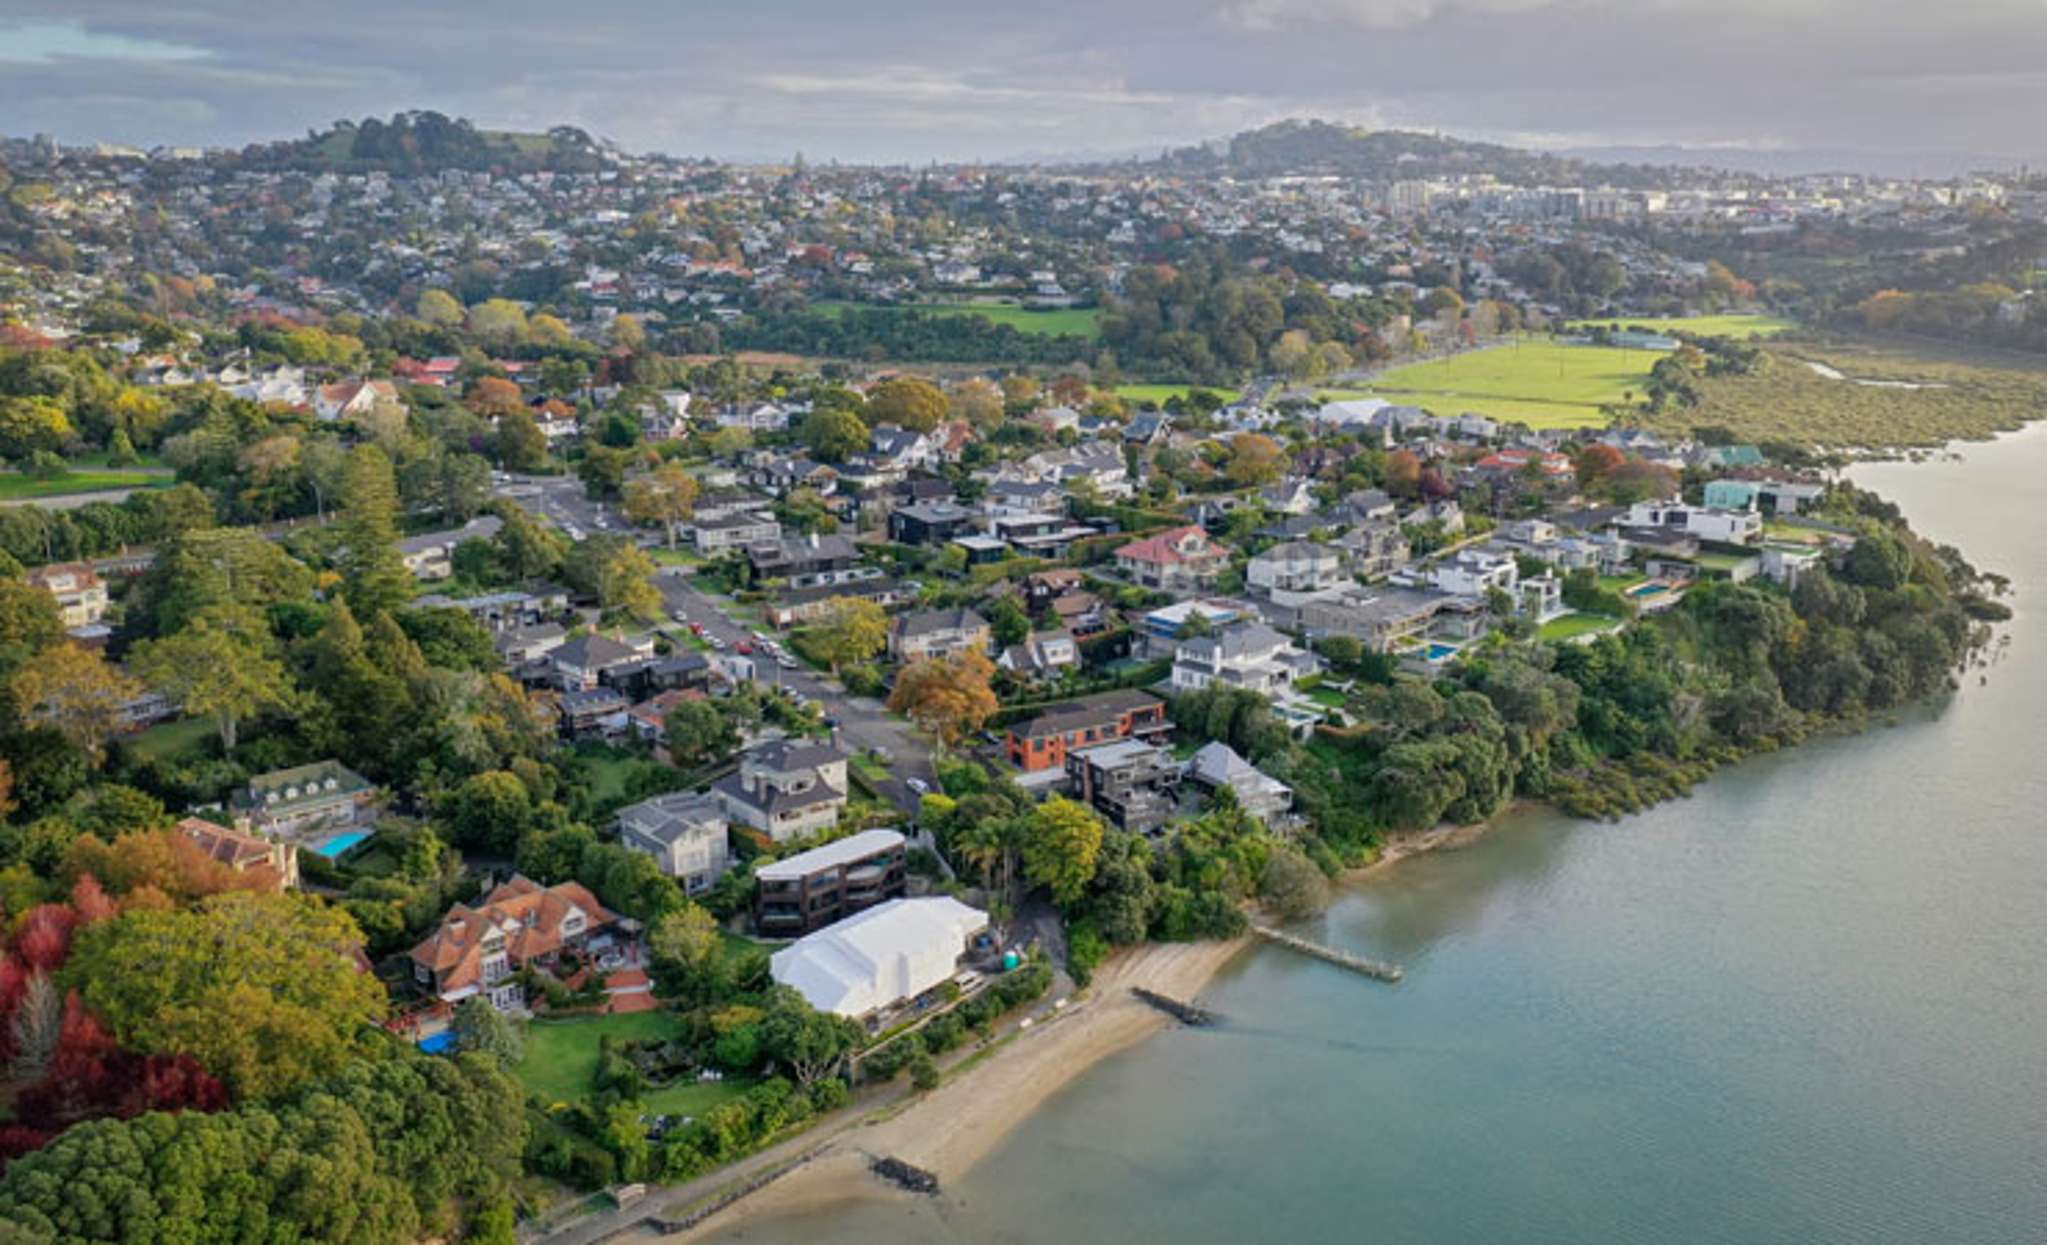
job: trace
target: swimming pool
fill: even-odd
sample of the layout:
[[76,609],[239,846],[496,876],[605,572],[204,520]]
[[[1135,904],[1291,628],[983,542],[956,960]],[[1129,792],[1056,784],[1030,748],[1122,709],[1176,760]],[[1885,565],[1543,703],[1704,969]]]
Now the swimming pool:
[[355,846],[371,837],[375,831],[367,830],[340,831],[323,840],[311,849],[317,854],[331,860],[336,859]]
[[1632,598],[1644,598],[1666,594],[1672,591],[1671,587],[1667,584],[1659,582],[1651,582],[1637,585],[1626,590],[1626,595]]
[[427,1053],[449,1053],[455,1048],[456,1036],[452,1029],[447,1029],[419,1040],[418,1045],[419,1049]]
[[1457,655],[1460,650],[1458,646],[1439,642],[1430,642],[1424,650],[1424,658],[1431,663],[1445,661]]

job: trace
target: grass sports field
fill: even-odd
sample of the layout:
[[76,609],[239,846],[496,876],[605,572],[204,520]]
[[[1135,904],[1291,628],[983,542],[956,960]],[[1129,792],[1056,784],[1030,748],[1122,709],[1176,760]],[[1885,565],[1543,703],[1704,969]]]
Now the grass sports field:
[[1234,402],[1241,395],[1239,390],[1209,386],[1194,386],[1167,384],[1126,384],[1116,386],[1114,390],[1116,396],[1133,405],[1141,405],[1148,402],[1163,407],[1168,400],[1177,396],[1184,397],[1191,389],[1202,388],[1222,399],[1225,403]]
[[1069,308],[1038,310],[1011,304],[914,304],[897,307],[884,307],[833,301],[821,301],[811,305],[812,310],[835,312],[854,307],[879,310],[913,310],[942,315],[971,315],[1014,328],[1021,333],[1048,336],[1070,335],[1091,338],[1099,336],[1099,308]]
[[1600,405],[1625,402],[1631,393],[1639,399],[1649,371],[1661,355],[1647,350],[1571,345],[1531,336],[1500,345],[1391,369],[1358,391],[1395,401],[1408,402],[1441,415],[1475,413],[1536,428],[1593,426],[1607,423]]
[[1683,332],[1695,335],[1746,338],[1752,336],[1773,336],[1797,328],[1796,322],[1782,317],[1768,314],[1727,314],[1667,318],[1615,317],[1606,319],[1575,322],[1568,327],[1575,329],[1618,324],[1623,328],[1640,327],[1659,332]]

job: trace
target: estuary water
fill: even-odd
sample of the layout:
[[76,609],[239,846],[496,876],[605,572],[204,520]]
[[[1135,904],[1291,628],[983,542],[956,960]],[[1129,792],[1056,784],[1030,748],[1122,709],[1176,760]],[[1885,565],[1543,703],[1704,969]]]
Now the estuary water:
[[935,1202],[857,1206],[744,1228],[730,1239],[786,1241],[1169,1242],[1660,1243],[2002,1244],[2047,1240],[2047,620],[2031,609],[2047,592],[2047,426],[1937,462],[1867,466],[1855,476],[1901,504],[1917,528],[2013,578],[2018,612],[2002,655],[1947,704],[1868,731],[1751,762],[1716,776],[1689,797],[1611,825],[1535,813],[1511,816],[1471,847],[1412,860],[1346,894],[1302,932],[1408,967],[1405,983],[1387,988],[1271,947],[1248,952],[1202,997],[1226,1021],[1213,1031],[1172,1030],[1089,1071]]

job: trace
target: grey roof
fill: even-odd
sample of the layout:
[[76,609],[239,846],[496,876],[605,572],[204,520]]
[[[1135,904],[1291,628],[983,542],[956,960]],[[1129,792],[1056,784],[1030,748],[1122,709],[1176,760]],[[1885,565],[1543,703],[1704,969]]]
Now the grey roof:
[[1228,786],[1234,789],[1275,791],[1291,791],[1286,785],[1259,770],[1225,743],[1213,740],[1196,751],[1189,764],[1189,772],[1195,778],[1211,786]]
[[1010,729],[1019,736],[1026,738],[1058,734],[1097,725],[1135,710],[1164,704],[1159,698],[1133,689],[1122,689],[1102,693],[1051,706],[1035,717]]
[[726,819],[716,798],[708,792],[677,792],[660,795],[623,808],[618,813],[620,826],[668,846],[683,838],[722,830]]
[[768,814],[797,811],[823,804],[845,800],[845,793],[827,782],[819,781],[804,791],[792,793],[761,783],[754,792],[746,790],[739,774],[732,774],[718,780],[713,787],[717,792]]
[[585,669],[601,669],[638,659],[639,653],[629,646],[608,636],[593,632],[569,641],[555,650],[551,657],[559,663]]
[[613,709],[623,710],[627,705],[625,697],[613,688],[601,687],[592,689],[567,692],[563,694],[561,702],[564,710],[573,713],[601,712]]
[[832,743],[784,738],[761,745],[750,753],[747,759],[767,768],[783,772],[806,768],[813,768],[847,759],[847,754]]
[[1270,548],[1259,554],[1255,560],[1286,563],[1333,561],[1338,559],[1337,551],[1327,546],[1307,541],[1289,541]]
[[424,533],[400,540],[397,545],[402,553],[415,554],[442,547],[451,547],[469,539],[488,540],[502,527],[502,519],[492,515],[485,515],[472,520],[460,528]]
[[973,632],[989,627],[986,620],[970,607],[959,607],[952,609],[920,611],[903,614],[896,620],[895,629],[898,636],[908,638],[950,631]]
[[1262,653],[1282,647],[1289,643],[1287,637],[1260,621],[1245,621],[1226,626],[1210,636],[1193,638],[1182,643],[1182,651],[1205,661],[1227,660],[1255,653]]

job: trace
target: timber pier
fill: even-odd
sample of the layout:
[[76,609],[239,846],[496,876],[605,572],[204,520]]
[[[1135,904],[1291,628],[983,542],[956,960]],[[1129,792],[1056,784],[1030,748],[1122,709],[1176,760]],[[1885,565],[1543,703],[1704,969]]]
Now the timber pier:
[[1250,927],[1253,933],[1269,942],[1280,945],[1382,982],[1397,983],[1403,979],[1404,971],[1400,966],[1371,959],[1295,936],[1268,926],[1255,924]]

